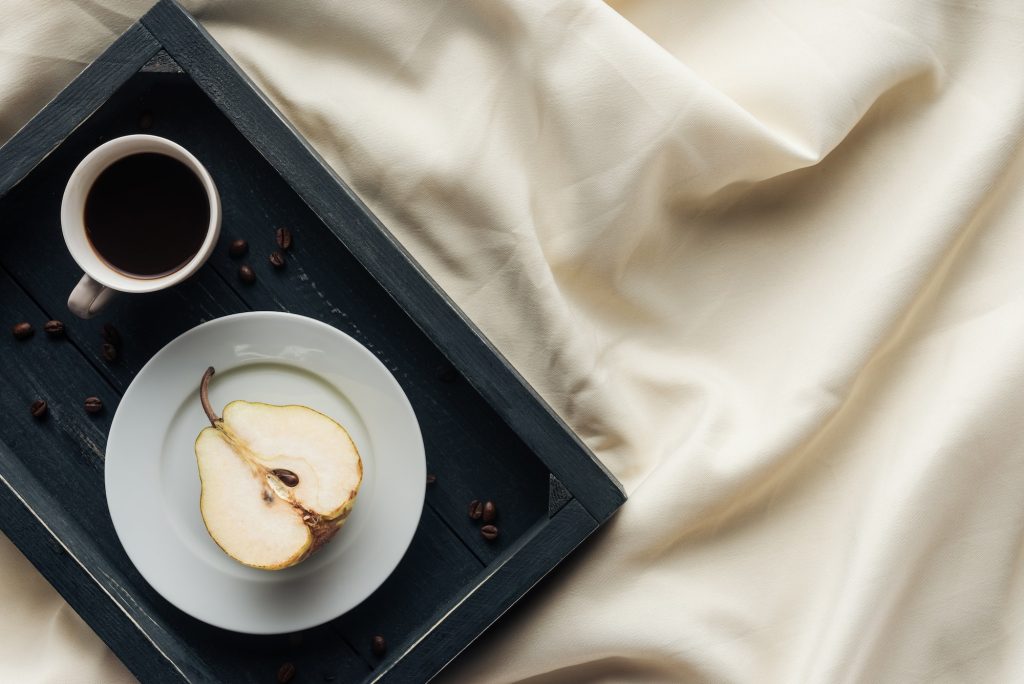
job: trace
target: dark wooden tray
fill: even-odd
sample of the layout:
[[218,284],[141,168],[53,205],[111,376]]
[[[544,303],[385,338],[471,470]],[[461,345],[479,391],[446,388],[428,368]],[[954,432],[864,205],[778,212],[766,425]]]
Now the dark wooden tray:
[[[172,0],[162,0],[0,150],[0,227],[7,236],[0,254],[0,308],[7,325],[29,320],[39,332],[26,342],[1,334],[3,390],[0,394],[0,502],[3,530],[142,681],[271,681],[283,661],[295,663],[301,681],[418,681],[432,677],[610,516],[625,501],[620,486],[476,329],[191,17]],[[210,627],[180,612],[153,591],[130,564],[113,530],[103,492],[103,459],[107,432],[120,396],[143,364],[169,340],[203,321],[231,313],[259,309],[293,311],[328,322],[364,343],[390,368],[411,400],[424,434],[429,472],[436,473],[415,538],[399,567],[378,591],[351,612],[323,626],[298,634],[254,638]],[[119,297],[97,320],[79,321],[67,312],[65,301],[80,273],[62,243],[59,203],[69,173],[86,153],[103,141],[142,129],[178,141],[192,151],[212,173],[223,198],[223,232],[216,253],[196,276],[174,289],[151,295]],[[500,506],[501,538],[489,545],[465,512],[473,498],[494,499]],[[248,239],[257,282],[242,286],[225,246],[235,236]],[[277,273],[266,263],[276,226],[290,226],[296,237],[286,270]],[[113,364],[102,359],[100,328],[114,322],[125,340],[122,356]],[[49,339],[40,330],[50,317],[67,323],[67,339]],[[33,421],[27,406],[40,396],[52,406],[49,420]],[[106,412],[90,417],[81,407],[89,394],[102,397]],[[390,650],[380,659],[370,652],[374,634],[386,635]]]

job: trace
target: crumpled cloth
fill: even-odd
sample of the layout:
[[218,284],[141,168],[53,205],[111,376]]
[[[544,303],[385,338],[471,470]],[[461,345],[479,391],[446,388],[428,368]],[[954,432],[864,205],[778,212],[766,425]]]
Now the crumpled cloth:
[[[1024,8],[1018,0],[850,0],[672,1],[522,0],[288,2],[195,0],[186,5],[521,372],[623,482],[631,498],[610,524],[452,665],[440,679],[453,682],[1024,682],[1024,285],[1024,158]],[[0,25],[0,138],[7,138],[140,14],[148,2],[4,0]],[[131,677],[9,544],[0,550],[0,681],[119,682]]]

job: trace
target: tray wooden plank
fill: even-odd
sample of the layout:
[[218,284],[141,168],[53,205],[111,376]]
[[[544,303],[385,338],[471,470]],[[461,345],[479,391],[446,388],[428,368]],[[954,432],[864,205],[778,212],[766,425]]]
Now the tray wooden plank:
[[620,485],[571,430],[416,263],[390,233],[193,18],[175,2],[163,1],[154,6],[140,21],[157,36],[166,50],[223,111],[232,123],[273,166],[438,347],[534,452],[540,455],[553,473],[570,489],[596,520],[604,521],[626,500]]
[[[240,681],[243,667],[247,673],[272,672],[285,660],[308,661],[321,670],[352,675],[357,652],[364,659],[357,671],[363,674],[377,661],[368,650],[371,635],[386,632],[397,645],[410,638],[435,603],[455,596],[483,566],[437,516],[428,508],[407,555],[379,593],[343,618],[345,622],[307,631],[298,647],[283,637],[256,637],[234,634],[202,624],[180,613],[155,594],[136,572],[120,546],[106,511],[102,466],[107,431],[119,396],[83,358],[74,342],[76,326],[87,322],[69,320],[70,338],[51,340],[40,332],[30,340],[19,341],[10,336],[0,336],[0,354],[13,362],[5,376],[6,392],[0,394],[0,409],[6,415],[23,419],[0,422],[0,438],[15,446],[20,453],[35,453],[27,468],[14,460],[3,464],[4,477],[11,477],[10,468],[27,473],[16,490],[23,497],[41,489],[37,483],[30,487],[23,482],[46,482],[43,510],[48,523],[66,522],[58,539],[89,542],[80,553],[81,565],[109,580],[95,601],[103,602],[116,591],[137,613],[135,620],[157,624],[161,633],[179,635],[157,646],[164,651],[181,642],[193,647],[178,654],[188,662],[205,662],[215,675],[210,682],[232,673],[232,681]],[[40,308],[0,269],[0,295],[6,315],[35,322],[37,329],[51,314]],[[50,414],[43,422],[29,419],[27,406],[40,395],[51,404]],[[107,410],[95,416],[85,413],[80,401],[93,393],[103,397]],[[82,516],[73,524],[69,513],[51,501],[75,501],[75,509],[101,513]],[[153,668],[138,670],[129,656],[125,661],[141,677],[154,677]],[[132,641],[117,641],[119,654]],[[102,636],[104,626],[91,623]]]
[[[404,651],[402,645],[414,641],[422,631],[424,622],[430,618],[438,605],[454,601],[463,594],[466,585],[482,572],[482,564],[476,561],[463,549],[441,546],[429,534],[418,534],[406,556],[414,562],[403,562],[373,596],[333,623],[349,645],[358,651],[365,661],[375,666],[382,661],[371,653],[371,635],[384,635],[389,645],[389,662]],[[427,507],[423,515],[432,535],[446,540],[450,546],[458,542],[442,528],[443,524],[437,514]]]
[[[0,352],[19,361],[19,369],[4,375],[9,391],[0,398],[0,407],[11,419],[0,428],[0,497],[13,511],[0,520],[6,532],[143,681],[268,681],[284,659],[297,663],[300,682],[331,674],[342,681],[427,679],[454,657],[615,510],[624,499],[619,486],[526,384],[184,10],[171,0],[163,0],[0,150],[0,226],[24,228],[0,257],[0,306],[6,318],[31,320],[38,329],[50,316],[66,320],[69,340],[2,341]],[[148,358],[179,333],[209,318],[251,309],[289,310],[324,320],[359,339],[390,368],[410,398],[424,431],[429,470],[438,474],[410,549],[392,576],[365,603],[335,621],[300,634],[260,637],[235,634],[200,623],[172,607],[144,582],[118,545],[102,496],[102,453],[111,416],[121,393]],[[109,138],[138,131],[143,110],[152,114],[150,132],[180,141],[208,165],[224,197],[224,233],[216,254],[198,276],[165,293],[119,298],[103,319],[71,321],[64,303],[79,274],[59,238],[59,198],[71,169],[91,148]],[[499,502],[502,538],[488,545],[464,512],[470,498],[492,498]],[[259,278],[254,286],[241,286],[225,244],[237,235],[249,239]],[[293,227],[297,238],[284,272],[273,272],[265,262],[276,225]],[[126,339],[122,358],[110,365],[99,354],[99,326],[112,317]],[[54,405],[54,417],[42,423],[31,420],[26,407],[40,393]],[[108,405],[107,413],[88,417],[79,405],[86,394],[99,394]],[[370,636],[384,633],[392,647],[382,660],[369,653]]]
[[161,682],[210,681],[196,665],[194,656],[158,619],[154,619],[130,596],[125,596],[122,589],[130,584],[123,581],[119,568],[67,515],[66,511],[30,473],[8,446],[0,442],[0,463],[4,467],[0,477],[0,504],[4,511],[4,530],[22,552],[80,615],[87,616],[90,627],[108,644],[118,644],[118,656],[134,674]]
[[[223,197],[223,234],[209,266],[180,287],[143,297],[120,296],[97,321],[67,320],[68,329],[94,365],[117,390],[123,391],[145,361],[176,335],[204,320],[244,310],[288,310],[331,323],[373,350],[392,371],[411,400],[420,422],[431,427],[424,432],[429,468],[441,476],[428,501],[477,557],[487,561],[499,554],[502,544],[487,544],[466,517],[466,504],[475,497],[515,503],[502,507],[502,527],[508,538],[516,538],[546,512],[548,470],[457,373],[447,374],[447,360],[350,255],[338,247],[336,238],[185,75],[160,73],[136,75],[0,203],[8,221],[33,227],[32,233],[0,254],[0,263],[49,311],[60,312],[77,276],[76,267],[60,239],[58,194],[74,166],[99,140],[135,132],[142,111],[153,121],[151,132],[174,140],[191,150],[210,171]],[[111,365],[101,358],[99,332],[102,322],[113,319],[125,338],[123,357]],[[285,271],[273,270],[266,259],[274,247],[273,230],[278,225],[288,225],[296,235]],[[250,254],[242,261],[229,258],[226,246],[237,236],[250,242]],[[251,263],[259,275],[255,285],[241,285],[236,276],[241,261]],[[501,452],[504,458],[486,459],[490,452]],[[333,254],[330,265],[324,263],[323,254]]]
[[[223,677],[242,671],[274,671],[290,654],[282,652],[287,638],[240,637],[190,618],[166,602],[147,585],[124,553],[107,512],[102,468],[107,432],[120,396],[84,358],[76,344],[76,324],[86,322],[65,319],[71,331],[65,339],[48,339],[39,328],[52,315],[38,305],[0,268],[0,297],[5,315],[33,322],[38,330],[33,338],[21,342],[8,335],[0,335],[0,357],[10,363],[4,373],[5,391],[0,394],[0,411],[10,419],[0,422],[0,440],[6,450],[0,476],[19,485],[13,489],[46,524],[57,532],[58,547],[65,545],[101,589],[85,611],[73,602],[72,606],[91,619],[91,611],[114,597],[146,636],[145,641],[161,652],[173,654],[173,663],[185,671],[192,662],[192,681],[223,681]],[[332,629],[320,630],[335,635],[320,653],[307,646],[293,650],[338,672],[363,675],[370,670]],[[479,564],[441,524],[425,525],[417,534],[442,545],[444,559],[478,568]],[[119,654],[139,676],[153,677],[161,668],[136,670],[133,651],[124,650],[132,641],[116,641]],[[40,422],[29,417],[28,407],[35,398],[44,398],[50,406],[49,416]],[[106,409],[93,416],[85,412],[81,402],[90,394],[102,397]],[[12,452],[34,455],[20,463],[7,455]],[[397,585],[394,593],[406,600],[409,592]],[[446,586],[453,593],[462,585],[454,579]],[[89,622],[102,637],[106,625]],[[220,672],[219,677],[197,676],[205,671]],[[312,629],[311,643],[314,647],[319,634]],[[73,502],[72,508],[62,508],[59,502]],[[441,563],[447,573],[454,570],[448,563]],[[7,530],[17,542],[21,537]],[[55,579],[51,568],[47,578]]]
[[129,77],[137,71],[160,49],[160,45],[144,26],[135,23],[77,77],[75,88],[64,90],[21,129],[5,146],[5,163],[0,169],[0,195],[4,194],[22,178],[47,154],[51,151],[86,117],[104,102]]
[[[84,321],[62,314],[67,293],[79,276],[61,244],[56,197],[73,164],[101,139],[130,132],[136,117],[118,109],[121,98],[158,112],[167,129],[190,129],[193,119],[179,111],[164,110],[131,88],[114,96],[0,202],[5,218],[33,228],[0,257],[0,293],[10,320],[31,320],[38,329],[50,316],[61,316],[67,325],[67,339],[51,340],[41,333],[24,343],[9,336],[0,338],[5,357],[18,360],[23,377],[9,378],[20,391],[8,397],[8,414],[25,414],[37,388],[50,388],[45,397],[53,406],[53,423],[67,427],[65,439],[39,441],[41,425],[25,419],[8,423],[7,428],[19,428],[19,453],[37,449],[49,456],[34,462],[50,466],[40,475],[64,501],[84,491],[83,507],[104,511],[84,533],[101,545],[103,552],[130,568],[106,516],[101,465],[107,430],[121,391],[147,357],[177,334],[204,319],[250,308],[240,292],[271,308],[301,309],[316,315],[295,293],[305,291],[282,279],[280,297],[228,283],[215,269],[177,289],[179,301],[148,297],[121,297],[110,309],[125,340],[126,359],[110,365],[97,357],[102,319]],[[377,663],[369,650],[369,636],[384,632],[398,645],[411,639],[439,601],[450,601],[483,566],[466,550],[467,540],[480,548],[485,544],[465,514],[465,500],[454,506],[441,490],[432,487],[430,500],[449,511],[464,541],[453,539],[453,530],[429,510],[410,551],[375,601],[369,601],[326,631],[336,635],[335,652],[347,644],[369,664]],[[186,642],[200,644],[197,658],[215,647],[220,672],[224,662],[244,663],[255,672],[276,668],[283,659],[315,662],[326,670],[324,654],[310,654],[306,646],[284,652],[262,637],[238,637],[185,619]],[[213,125],[206,135],[181,140],[169,130],[156,131],[178,139],[205,158],[218,181],[243,166],[252,184],[244,188],[220,182],[226,205],[241,217],[241,211],[227,197],[285,197],[293,194],[258,155],[244,160],[245,140],[231,167],[217,170],[213,145],[224,145],[236,132]],[[499,500],[520,502],[503,517],[515,521],[517,512],[529,513],[521,528],[546,514],[546,471],[523,446],[517,474],[500,468],[486,471]],[[429,396],[437,388],[464,390],[461,402],[478,412],[486,407],[467,384],[441,382],[434,373],[443,356],[420,361],[422,353],[403,347],[388,353],[405,356],[399,377],[412,397],[421,397],[428,408],[445,406]],[[381,321],[372,321],[360,335],[364,343],[374,346],[373,340],[400,340],[408,347],[394,302],[382,294],[363,304],[358,316],[351,310],[352,302],[365,300],[376,288],[373,283],[331,282],[349,295],[349,310],[358,320],[376,310]],[[317,274],[311,254],[330,251],[332,238],[306,206],[297,200],[285,209],[310,260],[310,273]],[[476,421],[478,450],[494,449],[507,426],[485,413]],[[271,234],[266,224],[238,220],[237,232],[255,243]],[[194,115],[199,104],[163,80],[159,85],[164,94]],[[85,444],[89,458],[73,462],[91,464],[90,479],[69,468],[67,455]],[[98,416],[88,416],[80,407],[82,398],[99,393],[108,409]],[[458,482],[461,470],[443,467],[441,483]],[[227,235],[218,250],[227,271],[238,266],[226,256]],[[528,460],[533,461],[537,476],[524,482],[521,478]],[[188,304],[212,291],[221,293],[197,308]],[[145,586],[132,568],[130,577],[118,586]],[[315,630],[302,638],[313,643],[331,643]],[[441,453],[441,465],[460,462],[457,454]],[[38,301],[32,301],[9,273],[28,285]],[[354,262],[340,272],[368,275]],[[266,215],[267,206],[254,202],[255,214]],[[480,442],[487,433],[499,437],[488,445]],[[412,338],[423,335],[407,322]],[[449,415],[449,423],[468,417]],[[168,620],[181,619],[172,608]],[[90,357],[92,364],[81,363],[81,355]],[[467,434],[454,426],[447,433]],[[409,377],[420,378],[418,385],[410,385]]]
[[[114,307],[101,318],[84,321],[76,320],[67,310],[65,301],[82,274],[64,244],[60,229],[60,202],[64,184],[80,160],[96,146],[113,137],[140,132],[138,122],[143,106],[111,107],[117,93],[111,93],[112,99],[99,108],[36,167],[35,171],[3,197],[3,225],[23,228],[26,235],[0,251],[0,263],[44,308],[65,321],[82,351],[118,392],[123,392],[141,367],[167,342],[200,322],[247,308],[231,287],[209,269],[203,269],[179,286],[144,296],[121,296]],[[109,365],[102,357],[100,332],[102,324],[111,320],[119,327],[131,321],[146,321],[146,330],[135,330],[117,362]],[[143,77],[153,81],[152,87],[159,88],[161,81],[185,78],[166,74],[147,74]],[[159,310],[160,316],[150,315]]]
[[530,588],[538,582],[567,555],[565,539],[573,539],[580,543],[599,527],[597,523],[577,500],[566,502],[563,509],[547,524],[537,525],[532,532],[519,540],[514,548],[509,550],[503,561],[490,566],[474,581],[468,594],[453,603],[442,605],[429,622],[429,626],[418,640],[406,646],[410,654],[415,647],[416,658],[401,658],[384,673],[392,682],[424,681],[450,662],[470,644],[464,637],[467,630],[477,629],[481,615],[487,617],[489,626],[503,614]]

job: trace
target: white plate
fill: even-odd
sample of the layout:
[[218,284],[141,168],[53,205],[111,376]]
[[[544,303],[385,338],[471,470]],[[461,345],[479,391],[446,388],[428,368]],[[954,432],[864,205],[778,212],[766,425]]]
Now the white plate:
[[[115,529],[130,559],[153,588],[181,610],[212,625],[244,633],[269,634],[307,629],[343,614],[371,594],[397,566],[415,533],[423,506],[426,471],[423,441],[413,410],[396,380],[371,352],[335,328],[307,317],[277,312],[256,312],[227,316],[201,325],[177,337],[148,362],[126,391],[112,423],[106,454],[105,479],[107,500]],[[199,511],[200,482],[192,443],[207,422],[198,399],[198,383],[208,365],[217,369],[210,386],[210,401],[217,411],[233,399],[311,406],[347,427],[363,459],[364,475],[357,502],[346,524],[329,544],[301,564],[278,572],[248,568],[228,557],[210,538]]]

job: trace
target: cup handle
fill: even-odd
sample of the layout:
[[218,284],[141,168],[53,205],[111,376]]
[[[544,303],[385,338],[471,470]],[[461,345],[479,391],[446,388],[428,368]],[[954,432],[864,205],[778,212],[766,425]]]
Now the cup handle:
[[68,306],[72,313],[80,318],[87,319],[94,316],[109,302],[115,291],[97,282],[87,275],[84,274],[68,298]]

